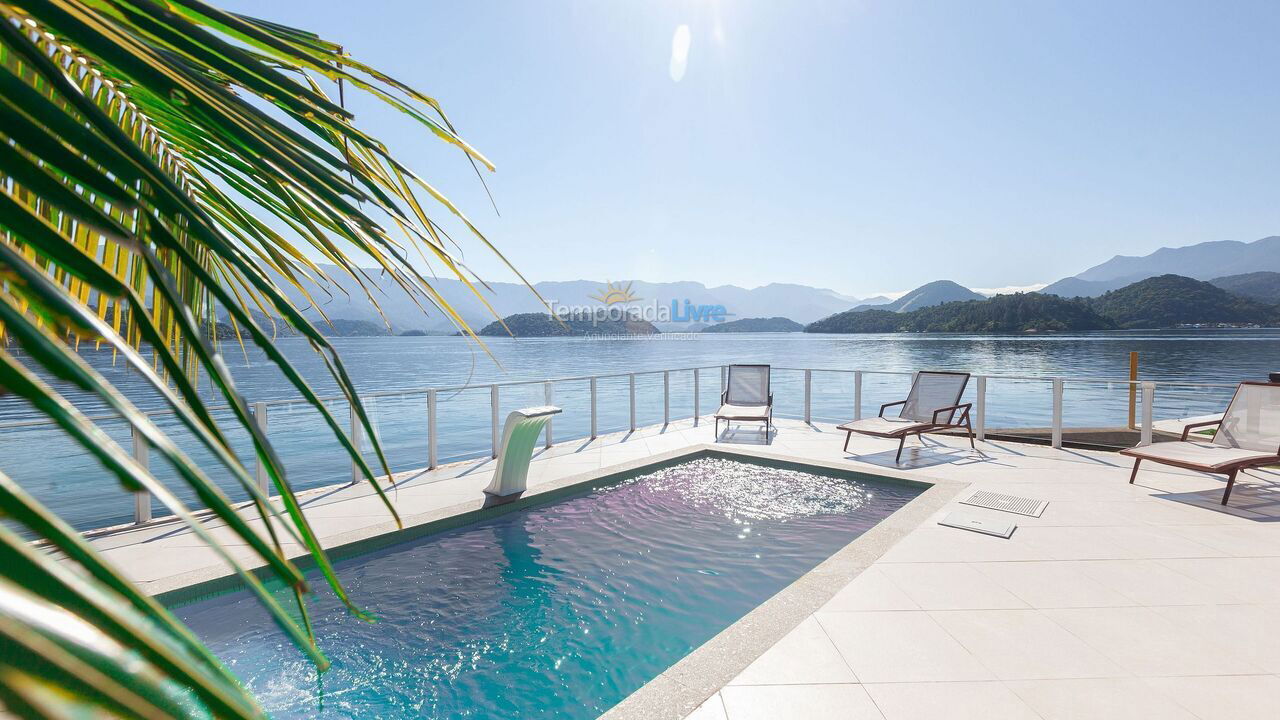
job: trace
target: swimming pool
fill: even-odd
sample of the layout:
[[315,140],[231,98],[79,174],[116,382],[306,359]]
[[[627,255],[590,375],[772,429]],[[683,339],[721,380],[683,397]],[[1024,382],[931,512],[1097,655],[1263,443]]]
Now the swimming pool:
[[176,610],[277,718],[595,718],[923,491],[918,486],[758,463],[712,455],[634,474],[578,495],[512,512],[338,562],[338,569],[353,597],[381,619],[374,625],[351,618],[327,593],[314,602],[316,635],[334,665],[320,677],[246,593],[233,593],[190,604]]

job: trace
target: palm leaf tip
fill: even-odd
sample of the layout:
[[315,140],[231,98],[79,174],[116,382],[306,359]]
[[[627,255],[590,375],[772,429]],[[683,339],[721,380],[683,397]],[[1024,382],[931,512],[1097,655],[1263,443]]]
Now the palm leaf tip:
[[[209,329],[225,317],[246,345],[260,350],[326,425],[399,520],[378,479],[390,465],[342,359],[312,321],[319,316],[290,299],[304,280],[327,281],[316,262],[330,262],[355,281],[376,307],[375,284],[360,282],[370,266],[425,306],[437,306],[472,337],[471,329],[409,261],[411,248],[462,275],[465,270],[436,214],[464,228],[483,247],[492,248],[476,226],[436,188],[406,167],[325,90],[328,82],[368,95],[411,117],[434,136],[460,149],[473,167],[494,165],[463,139],[435,99],[349,55],[340,46],[306,31],[221,10],[198,0],[28,0],[0,5],[0,343],[23,352],[0,351],[0,395],[15,394],[32,403],[119,478],[125,489],[150,491],[226,558],[300,648],[321,668],[327,663],[311,637],[302,576],[280,549],[277,524],[308,550],[329,586],[358,616],[373,620],[349,600],[267,437],[259,430],[221,355],[220,341]],[[94,708],[125,716],[183,716],[157,688],[210,681],[205,701],[222,717],[257,717],[262,712],[216,661],[82,543],[0,474],[0,503],[87,572],[80,586],[8,543],[13,561],[0,568],[0,613],[0,702],[20,716],[43,717]],[[188,488],[252,548],[269,573],[295,590],[297,613],[280,608],[261,582],[214,541],[168,486],[134,460],[48,382],[52,376],[98,398],[128,420]],[[81,340],[106,348],[137,372],[203,448],[248,492],[271,537],[258,537],[205,472],[130,403],[110,379],[75,356]],[[289,324],[316,349],[373,448],[377,463],[367,463],[343,426],[255,319],[255,311]],[[263,495],[226,438],[230,427],[246,430],[278,498]],[[195,659],[190,673],[123,618],[136,616],[159,621],[167,639]],[[77,644],[40,621],[70,613],[92,640]],[[35,597],[13,578],[19,564],[40,577],[49,597]],[[217,421],[199,387],[203,381],[230,410],[231,420]],[[47,653],[46,663],[20,667],[4,659],[40,647]],[[39,606],[49,615],[14,615],[19,609]]]

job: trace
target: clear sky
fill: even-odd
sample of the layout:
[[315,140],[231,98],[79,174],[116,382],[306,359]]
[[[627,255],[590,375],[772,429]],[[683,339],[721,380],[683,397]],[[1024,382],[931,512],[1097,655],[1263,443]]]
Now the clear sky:
[[[467,139],[494,161],[499,170],[487,177],[502,216],[496,216],[463,158],[402,119],[367,102],[352,105],[364,123],[464,207],[531,280],[687,280],[752,287],[773,282],[803,283],[863,297],[946,278],[977,289],[1047,283],[1118,255],[1212,240],[1254,240],[1280,230],[1280,3],[879,1],[735,0],[365,0],[220,0],[224,7],[311,29],[439,99]],[[477,247],[467,258],[489,280],[511,279]]]

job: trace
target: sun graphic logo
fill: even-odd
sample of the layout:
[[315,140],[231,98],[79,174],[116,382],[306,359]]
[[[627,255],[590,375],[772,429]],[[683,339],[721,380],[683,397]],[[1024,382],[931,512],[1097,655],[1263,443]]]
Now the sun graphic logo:
[[642,299],[632,293],[632,283],[628,282],[625,287],[620,283],[615,284],[609,281],[605,287],[600,290],[599,294],[590,296],[606,305],[610,305],[633,302]]

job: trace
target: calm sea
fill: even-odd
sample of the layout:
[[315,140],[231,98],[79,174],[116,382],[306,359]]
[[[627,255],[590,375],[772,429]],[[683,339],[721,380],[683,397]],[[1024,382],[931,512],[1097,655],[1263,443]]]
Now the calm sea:
[[[1154,397],[1157,420],[1220,411],[1230,391],[1171,383],[1233,383],[1280,370],[1280,330],[1197,330],[1028,335],[898,335],[716,334],[644,339],[487,339],[489,354],[461,337],[340,338],[333,341],[358,387],[366,393],[720,365],[736,362],[767,363],[777,367],[902,372],[918,368],[963,369],[978,374],[1065,379],[1064,421],[1067,426],[1118,426],[1127,423],[1127,390],[1125,384],[1071,381],[1075,378],[1126,379],[1130,351],[1140,352],[1141,378],[1161,382]],[[110,476],[52,427],[3,427],[35,416],[28,406],[0,397],[0,468],[78,527],[93,528],[130,520],[133,501]],[[297,396],[270,364],[253,355],[246,359],[235,344],[223,346],[239,387],[250,401],[269,401],[269,432],[296,488],[318,487],[350,478],[349,463],[325,430],[316,412],[296,402]],[[442,462],[480,457],[490,448],[490,392],[480,389],[438,394],[439,455]],[[427,453],[425,392],[368,400],[393,471],[425,466]],[[1045,427],[1051,422],[1052,389],[1048,381],[990,379],[987,390],[987,427]],[[556,443],[587,436],[590,426],[590,385],[585,380],[554,383],[553,402],[566,410],[552,425]],[[853,376],[849,373],[814,372],[810,391],[814,419],[842,421],[853,417]],[[629,379],[620,377],[598,380],[598,432],[622,430],[629,426]],[[863,378],[863,412],[873,415],[881,403],[902,399],[910,383],[906,376],[869,374]],[[636,377],[636,418],[639,425],[662,422],[664,378],[661,373]],[[777,370],[773,379],[777,416],[801,417],[804,403],[803,371]],[[301,339],[283,339],[278,344],[323,396],[336,393],[320,362]],[[163,407],[134,375],[113,366],[109,352],[86,355],[145,410]],[[670,372],[670,416],[677,418],[693,415],[693,373]],[[540,383],[500,389],[501,416],[518,407],[545,404],[545,387]],[[700,411],[710,413],[719,399],[719,370],[701,372],[699,387]],[[193,450],[192,457],[237,500],[246,496],[223,477],[208,454]],[[108,420],[102,426],[127,449],[130,445],[125,424]],[[192,499],[158,457],[152,457],[152,470]],[[67,392],[90,415],[104,412],[99,402]],[[349,415],[345,403],[334,402],[331,411],[345,425]],[[186,437],[166,415],[157,418],[181,440]],[[238,449],[245,446],[244,434],[231,434]]]

